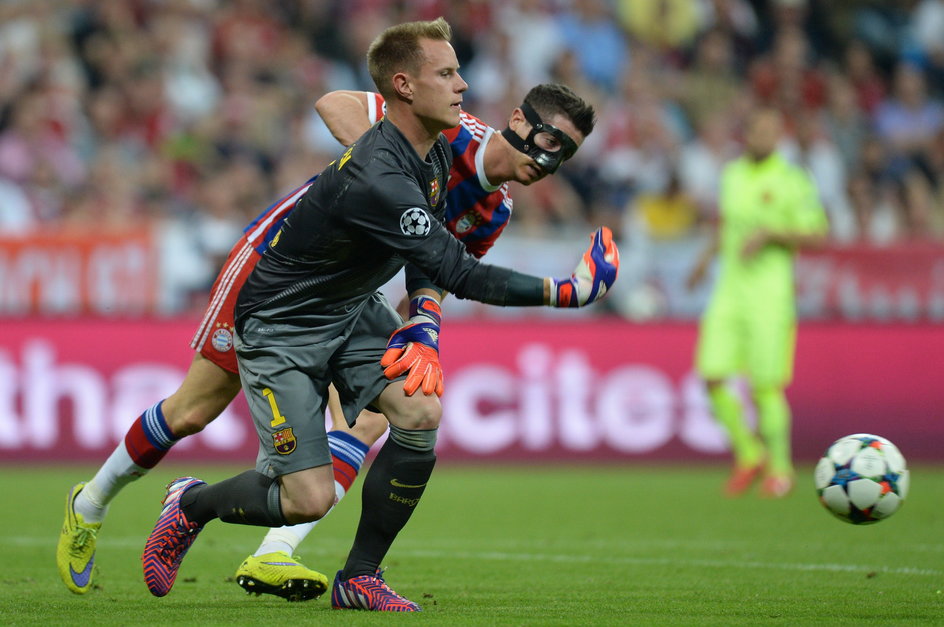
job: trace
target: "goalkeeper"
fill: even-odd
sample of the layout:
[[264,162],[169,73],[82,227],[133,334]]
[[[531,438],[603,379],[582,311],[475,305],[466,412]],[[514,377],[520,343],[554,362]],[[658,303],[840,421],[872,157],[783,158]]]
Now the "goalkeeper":
[[[439,132],[458,124],[461,96],[467,86],[460,77],[446,22],[441,20],[392,26],[372,44],[368,57],[371,73],[387,103],[387,115],[319,176],[300,200],[246,282],[237,302],[236,327],[240,374],[261,444],[257,468],[212,486],[185,476],[169,485],[164,508],[147,543],[143,557],[145,580],[153,595],[164,596],[173,585],[181,560],[204,525],[215,517],[238,524],[274,526],[320,519],[334,504],[334,479],[322,421],[330,381],[336,385],[347,417],[370,405],[381,410],[390,422],[390,434],[365,479],[361,521],[347,562],[335,579],[331,600],[334,607],[392,611],[417,611],[419,606],[389,590],[378,573],[379,564],[421,497],[435,462],[434,446],[441,410],[437,395],[408,395],[401,377],[391,383],[377,364],[384,356],[389,377],[424,368],[436,392],[438,312],[434,302],[442,287],[461,297],[498,305],[575,307],[589,304],[602,297],[615,280],[619,257],[609,229],[599,229],[573,276],[560,280],[535,277],[477,262],[441,224],[450,160],[448,143]],[[399,331],[400,319],[377,290],[408,262],[408,289],[414,297],[415,317]],[[546,128],[568,150],[567,137],[548,124]]]
[[[743,494],[762,473],[761,495],[776,498],[785,496],[793,488],[794,478],[790,446],[791,414],[784,391],[792,376],[796,329],[796,314],[793,263],[796,250],[822,243],[828,230],[827,220],[810,176],[775,152],[783,124],[779,112],[762,108],[753,113],[747,123],[744,154],[726,166],[722,174],[720,194],[720,227],[712,242],[694,267],[687,284],[692,288],[702,281],[715,254],[720,253],[719,273],[710,302],[702,318],[696,353],[696,369],[705,381],[713,414],[727,431],[734,456],[734,470],[724,489],[728,497]],[[741,401],[728,385],[733,376],[746,377],[758,419],[759,437],[747,425]]]
[[[314,179],[264,210],[245,230],[245,237],[237,242],[214,284],[207,310],[190,346],[197,351],[185,378],[175,393],[153,405],[132,423],[127,433],[90,482],[77,484],[69,493],[57,558],[60,575],[71,591],[81,594],[92,588],[97,534],[110,502],[126,484],[153,469],[180,438],[198,431],[214,420],[239,391],[240,385],[232,342],[236,296],[260,256],[298,200]],[[450,171],[445,226],[476,258],[484,255],[499,237],[512,214],[508,179],[527,185],[553,173],[564,158],[562,143],[543,129],[549,123],[579,145],[593,129],[594,109],[565,86],[545,84],[532,87],[521,106],[513,110],[506,129],[500,132],[464,110],[460,114],[460,125],[444,133],[450,142],[454,162]],[[256,551],[240,564],[234,580],[249,592],[273,594],[294,600],[318,598],[330,583],[324,575],[305,566],[294,556],[299,544],[318,522],[270,529]],[[334,462],[336,498],[342,499],[354,483],[369,447],[386,431],[387,421],[382,415],[366,411],[357,417],[355,427],[349,427],[343,417],[335,392],[329,398],[333,429],[326,434]],[[320,98],[316,106],[332,133],[347,147],[384,115],[384,99],[377,93],[335,91]],[[404,299],[397,310],[407,319],[410,299]],[[544,165],[535,169],[539,158]]]

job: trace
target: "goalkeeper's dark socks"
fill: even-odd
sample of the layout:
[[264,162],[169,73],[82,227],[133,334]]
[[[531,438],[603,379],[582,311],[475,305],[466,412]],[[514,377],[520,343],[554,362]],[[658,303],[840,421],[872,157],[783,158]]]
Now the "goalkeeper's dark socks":
[[218,517],[225,522],[248,525],[275,527],[286,525],[279,501],[279,485],[277,481],[253,470],[249,470],[236,476],[212,485],[201,485],[191,488],[184,493],[180,501],[181,508],[188,520],[201,526]]
[[428,450],[417,450],[403,446],[392,437],[386,441],[373,462],[365,478],[362,493],[362,512],[354,543],[340,578],[345,579],[362,575],[373,575],[399,532],[410,518],[424,491],[437,459],[431,445]]

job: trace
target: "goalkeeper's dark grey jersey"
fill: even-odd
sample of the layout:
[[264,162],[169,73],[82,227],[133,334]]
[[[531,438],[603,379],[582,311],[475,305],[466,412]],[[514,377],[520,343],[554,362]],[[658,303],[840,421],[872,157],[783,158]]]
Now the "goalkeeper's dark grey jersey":
[[378,122],[318,177],[286,220],[239,293],[236,310],[237,330],[251,314],[263,326],[255,331],[265,333],[265,322],[279,323],[281,335],[286,325],[302,329],[334,327],[366,303],[366,299],[394,276],[409,261],[436,285],[458,296],[495,304],[540,305],[543,301],[543,280],[479,263],[442,224],[452,151],[442,134],[424,161],[394,125],[385,119]]

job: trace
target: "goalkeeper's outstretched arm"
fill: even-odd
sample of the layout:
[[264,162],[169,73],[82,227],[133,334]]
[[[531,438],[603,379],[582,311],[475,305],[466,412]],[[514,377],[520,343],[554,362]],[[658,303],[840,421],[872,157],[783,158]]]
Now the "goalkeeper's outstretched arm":
[[412,263],[428,275],[434,284],[453,293],[458,297],[501,306],[526,306],[581,307],[597,301],[605,295],[616,279],[619,266],[619,254],[610,229],[602,226],[591,237],[591,244],[578,263],[572,276],[564,278],[542,278],[518,272],[507,268],[481,263],[462,249],[462,245],[450,235],[444,233],[427,241],[428,246],[420,246],[404,253]]

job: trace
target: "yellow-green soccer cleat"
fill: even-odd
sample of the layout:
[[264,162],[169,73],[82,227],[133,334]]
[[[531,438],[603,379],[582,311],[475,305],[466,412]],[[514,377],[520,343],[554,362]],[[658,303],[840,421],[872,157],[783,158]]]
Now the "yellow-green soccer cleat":
[[258,556],[249,556],[236,571],[236,582],[249,593],[259,595],[264,593],[279,596],[289,601],[305,601],[318,598],[327,590],[328,580],[326,576],[301,564],[297,557],[290,557],[286,552],[273,552]]
[[75,512],[74,507],[75,498],[85,486],[84,482],[73,486],[67,497],[64,521],[58,543],[56,556],[59,574],[68,589],[77,594],[84,594],[90,590],[92,583],[97,535],[102,523],[85,523],[82,515]]

